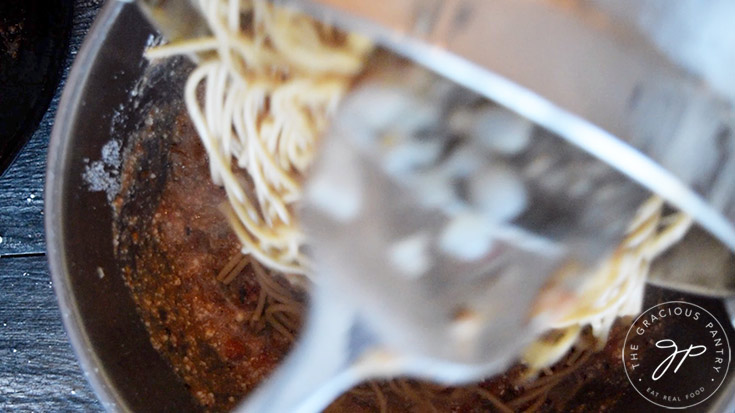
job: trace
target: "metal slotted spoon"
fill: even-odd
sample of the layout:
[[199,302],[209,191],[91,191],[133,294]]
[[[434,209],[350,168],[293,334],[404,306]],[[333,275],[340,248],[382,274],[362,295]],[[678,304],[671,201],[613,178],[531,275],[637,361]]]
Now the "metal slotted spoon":
[[[527,342],[544,330],[545,320],[554,316],[552,309],[533,307],[550,276],[590,267],[619,241],[630,218],[648,193],[620,173],[544,130],[522,127],[527,121],[425,70],[389,55],[379,55],[341,106],[307,184],[303,219],[313,250],[317,277],[305,332],[297,348],[273,378],[241,407],[246,412],[318,411],[347,389],[369,378],[409,375],[455,385],[503,371]],[[474,123],[483,133],[450,140],[449,119],[475,114]],[[424,149],[436,144],[442,147],[433,151]],[[449,189],[447,197],[437,195]]]

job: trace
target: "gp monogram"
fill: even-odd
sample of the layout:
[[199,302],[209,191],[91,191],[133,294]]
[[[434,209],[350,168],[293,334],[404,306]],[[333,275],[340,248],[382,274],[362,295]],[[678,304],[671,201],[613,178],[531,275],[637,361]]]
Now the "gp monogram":
[[672,301],[660,304],[649,309],[638,317],[628,331],[622,352],[623,362],[628,379],[638,393],[652,403],[662,407],[673,409],[683,409],[702,403],[714,394],[719,388],[727,374],[731,357],[729,343],[723,327],[713,315],[703,308],[690,302]]
[[656,342],[656,348],[667,349],[673,348],[673,352],[663,360],[654,371],[651,377],[653,381],[658,381],[668,370],[679,354],[684,353],[674,370],[676,374],[681,366],[688,357],[695,357],[701,355],[708,350],[705,345],[690,345],[689,348],[682,350],[678,350],[678,346],[674,340],[668,339],[664,339]]

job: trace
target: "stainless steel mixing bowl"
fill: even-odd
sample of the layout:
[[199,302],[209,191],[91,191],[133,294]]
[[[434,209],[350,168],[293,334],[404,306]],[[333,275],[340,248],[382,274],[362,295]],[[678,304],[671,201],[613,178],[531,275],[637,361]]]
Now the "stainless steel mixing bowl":
[[[201,410],[172,370],[150,344],[148,335],[121,276],[120,264],[114,253],[112,226],[113,214],[106,191],[92,191],[84,173],[99,159],[105,145],[114,140],[123,148],[143,121],[143,111],[158,103],[176,101],[180,92],[175,80],[160,74],[145,88],[146,96],[138,96],[137,104],[131,104],[131,95],[141,89],[141,79],[150,75],[149,67],[142,57],[142,50],[155,39],[155,33],[133,4],[119,1],[107,1],[75,62],[60,105],[50,145],[46,189],[46,229],[50,267],[65,326],[84,373],[106,409],[112,411],[158,412],[165,411],[197,411]],[[706,405],[700,405],[698,411],[733,411],[734,382],[732,370],[727,382]],[[108,155],[108,162],[101,164],[102,171],[113,179],[120,160]],[[696,300],[692,297],[651,289],[648,294],[649,301],[672,296]],[[721,317],[728,318],[723,302],[709,299],[707,306]],[[631,401],[631,408],[637,406],[652,411],[654,407],[641,399]]]

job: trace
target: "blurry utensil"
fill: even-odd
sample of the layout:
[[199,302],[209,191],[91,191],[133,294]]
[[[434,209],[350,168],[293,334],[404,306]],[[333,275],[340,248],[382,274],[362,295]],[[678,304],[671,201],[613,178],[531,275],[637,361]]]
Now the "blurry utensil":
[[[566,272],[573,274],[596,263],[599,257],[619,242],[628,222],[647,193],[619,172],[555,136],[538,130],[509,152],[507,119],[492,114],[496,107],[489,103],[479,104],[480,97],[395,56],[381,55],[374,57],[367,72],[342,103],[308,181],[303,213],[316,267],[317,278],[305,332],[296,349],[272,379],[243,404],[243,412],[319,411],[348,388],[370,378],[410,375],[450,384],[466,383],[502,371],[534,336],[545,330],[545,322],[554,311],[534,311],[540,292],[551,276]],[[446,130],[447,119],[467,115],[466,111],[491,118],[475,120],[486,129],[455,140],[431,160],[411,168],[409,159],[395,165],[391,160],[405,145],[426,144],[432,139],[447,143],[456,131]],[[496,206],[524,200],[511,209],[489,211],[483,199],[472,198],[472,179],[482,175],[482,194],[495,198]],[[446,184],[458,193],[437,199]],[[412,148],[408,157],[415,155],[419,148]]]
[[648,283],[693,294],[734,299],[735,295],[735,254],[705,231],[694,226],[682,240],[654,262],[649,274]]
[[190,0],[137,0],[136,2],[143,13],[148,19],[161,33],[168,41],[173,42],[186,39],[192,39],[205,36],[211,34],[205,20]]

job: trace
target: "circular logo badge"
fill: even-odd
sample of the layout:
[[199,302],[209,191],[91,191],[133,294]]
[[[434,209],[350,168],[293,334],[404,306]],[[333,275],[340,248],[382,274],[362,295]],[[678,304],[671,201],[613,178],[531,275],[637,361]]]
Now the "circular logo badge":
[[705,309],[697,305],[680,301],[671,301],[654,306],[643,313],[634,321],[627,334],[622,353],[624,367],[629,380],[638,393],[651,402],[659,406],[672,409],[684,409],[698,404],[706,400],[717,391],[726,377],[730,361],[730,347],[725,331],[719,321]]

